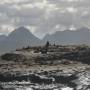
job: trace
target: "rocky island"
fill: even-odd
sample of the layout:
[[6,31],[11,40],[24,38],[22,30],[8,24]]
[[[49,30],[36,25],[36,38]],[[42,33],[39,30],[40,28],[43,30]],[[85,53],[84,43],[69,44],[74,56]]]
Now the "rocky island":
[[22,49],[18,49],[12,52],[1,55],[0,60],[0,90],[90,90],[90,46],[82,45],[52,45],[48,42],[44,46],[30,47],[23,47]]

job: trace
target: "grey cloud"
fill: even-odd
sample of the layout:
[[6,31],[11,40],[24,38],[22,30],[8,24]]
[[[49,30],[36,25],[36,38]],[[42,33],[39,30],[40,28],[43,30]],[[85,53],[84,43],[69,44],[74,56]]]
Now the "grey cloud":
[[[71,2],[68,2],[68,0],[16,0],[8,0],[5,2],[6,0],[2,0],[3,4],[0,3],[0,28],[3,25],[11,25],[15,27],[20,26],[31,26],[36,27],[35,32],[35,34],[40,35],[47,33],[53,32],[57,30],[61,30],[64,27],[70,27],[72,25],[76,26],[74,27],[85,26],[87,23],[88,27],[90,23],[90,0],[75,0]],[[54,27],[58,26],[56,25],[60,25],[60,27],[58,29]],[[39,5],[36,6],[34,5],[38,3],[42,3]],[[5,32],[5,30],[1,30],[0,32]],[[42,9],[40,6],[41,5],[44,7]],[[30,7],[26,5],[29,5],[30,3],[31,7]],[[75,12],[72,10],[76,9],[76,11]],[[23,5],[26,6],[26,7],[23,7]],[[67,8],[71,8],[72,9],[67,9]],[[44,1],[44,3],[42,2]],[[45,2],[46,1],[48,2]],[[86,12],[88,13],[85,13]]]
[[[34,7],[34,8],[23,9],[22,11],[22,9],[17,11],[18,12],[15,12],[11,14],[10,13],[10,17],[23,17],[28,18],[26,17],[34,18],[41,17],[44,13],[44,11],[42,9]],[[8,13],[8,15],[9,15],[9,14]]]
[[58,6],[59,7],[68,7],[72,6],[76,8],[82,8],[80,7],[85,8],[89,8],[90,6],[90,0],[74,0],[71,2],[68,0],[46,0],[51,4],[53,4]]
[[8,5],[13,4],[26,4],[31,3],[42,2],[44,0],[2,0],[4,1],[0,0],[0,4],[10,4]]
[[71,25],[73,20],[72,14],[68,12],[63,12],[65,13],[60,12],[60,10],[57,10],[49,12],[50,14],[49,13],[48,18],[44,20],[44,22],[40,25],[43,27],[53,27],[57,25],[58,24],[62,25],[67,26]]

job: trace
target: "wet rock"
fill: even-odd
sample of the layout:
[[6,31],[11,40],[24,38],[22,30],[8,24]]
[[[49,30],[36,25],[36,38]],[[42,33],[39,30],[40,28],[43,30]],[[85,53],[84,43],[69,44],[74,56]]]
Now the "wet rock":
[[7,53],[1,56],[2,61],[3,60],[10,61],[23,61],[28,59],[24,56],[25,55],[11,53]]
[[52,78],[48,78],[44,76],[41,76],[33,74],[30,76],[30,80],[32,83],[45,84],[52,84],[53,80]]

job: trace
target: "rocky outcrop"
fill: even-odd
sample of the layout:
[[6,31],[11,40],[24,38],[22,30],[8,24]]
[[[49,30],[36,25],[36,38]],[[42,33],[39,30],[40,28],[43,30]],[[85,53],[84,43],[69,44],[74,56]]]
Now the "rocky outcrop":
[[24,55],[11,53],[8,53],[3,55],[0,57],[4,60],[9,61],[13,61],[17,62],[22,61],[22,62],[26,60],[26,57]]

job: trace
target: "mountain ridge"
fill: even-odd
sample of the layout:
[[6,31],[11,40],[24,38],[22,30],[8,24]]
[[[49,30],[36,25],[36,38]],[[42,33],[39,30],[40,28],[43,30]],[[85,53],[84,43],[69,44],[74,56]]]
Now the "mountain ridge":
[[90,43],[90,39],[89,41],[90,35],[90,29],[88,28],[82,28],[78,29],[73,31],[74,30],[57,31],[55,33],[46,35],[43,39],[45,41],[50,41],[51,43],[62,44],[81,44],[86,43],[86,44]]
[[0,45],[0,51],[2,52],[6,52],[14,50],[18,48],[20,48],[30,46],[38,46],[41,42],[41,40],[39,39],[30,32],[27,28],[24,27],[20,27],[16,29],[9,34],[6,39],[1,42]]
[[0,42],[1,42],[7,38],[7,36],[2,34],[1,36],[0,34]]
[[18,49],[19,48],[30,46],[35,46],[46,45],[44,44],[48,41],[51,43],[56,43],[57,45],[60,44],[67,44],[65,45],[72,44],[90,44],[90,29],[83,27],[85,28],[81,28],[75,31],[68,30],[64,31],[56,31],[56,32],[52,34],[48,34],[41,40],[35,36],[25,27],[20,27],[18,28],[17,28],[13,31],[7,36],[2,40],[0,42],[0,53],[6,52]]

